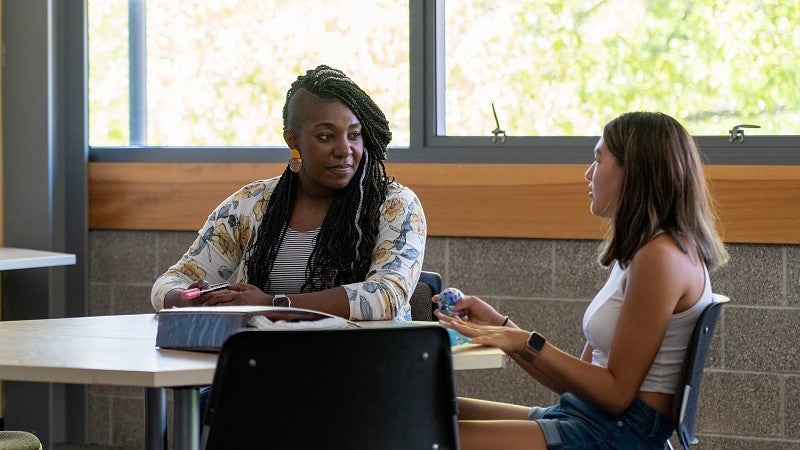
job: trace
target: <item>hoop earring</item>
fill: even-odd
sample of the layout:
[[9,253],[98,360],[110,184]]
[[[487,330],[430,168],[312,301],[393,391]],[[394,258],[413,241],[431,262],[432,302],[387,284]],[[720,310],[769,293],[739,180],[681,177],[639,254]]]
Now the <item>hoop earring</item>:
[[301,170],[302,165],[302,161],[300,153],[298,149],[294,148],[291,151],[291,156],[289,162],[289,167],[292,172],[297,173]]

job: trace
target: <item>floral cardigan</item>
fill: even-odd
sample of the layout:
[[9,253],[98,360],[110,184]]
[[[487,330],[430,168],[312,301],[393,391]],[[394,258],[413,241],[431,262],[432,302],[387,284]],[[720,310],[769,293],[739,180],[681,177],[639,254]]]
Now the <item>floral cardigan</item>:
[[[423,208],[414,191],[393,181],[388,187],[387,197],[380,209],[381,218],[370,270],[365,281],[341,286],[346,290],[350,303],[350,320],[411,320],[409,300],[417,283],[423,260],[427,229]],[[163,308],[165,294],[174,288],[184,289],[190,284],[202,278],[212,283],[227,281],[231,283],[247,282],[244,255],[247,248],[256,235],[271,195],[279,177],[266,180],[260,180],[243,187],[220,204],[211,214],[192,245],[179,261],[156,280],[151,292],[151,301],[156,312]]]

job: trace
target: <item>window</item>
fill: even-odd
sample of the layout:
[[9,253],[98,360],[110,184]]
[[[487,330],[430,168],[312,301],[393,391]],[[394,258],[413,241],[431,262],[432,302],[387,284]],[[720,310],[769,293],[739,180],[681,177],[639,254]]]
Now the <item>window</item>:
[[[385,112],[393,130],[393,145],[409,146],[409,8],[407,2],[392,0],[369,1],[349,0],[331,2],[284,0],[263,0],[191,1],[89,0],[90,142],[91,146],[285,146],[282,140],[282,112],[286,91],[299,74],[320,64],[326,64],[344,71],[372,96]],[[138,61],[135,52],[139,42],[146,58]]]
[[538,2],[519,0],[466,0],[444,3],[446,84],[444,134],[451,136],[486,136],[496,125],[491,110],[494,103],[501,126],[509,136],[573,136],[600,135],[604,122],[627,110],[658,110],[676,117],[695,135],[723,135],[736,124],[758,124],[762,129],[746,131],[755,135],[797,135],[800,121],[800,88],[796,82],[800,67],[800,59],[795,57],[800,40],[800,11],[796,2],[768,1],[742,1],[731,7],[723,7],[713,0],[672,1],[668,0],[569,0]]
[[[540,2],[516,0],[417,0],[397,1],[231,0],[227,2],[163,0],[88,0],[90,157],[94,160],[282,160],[286,156],[246,150],[272,146],[283,148],[281,114],[286,89],[299,73],[322,62],[342,69],[368,91],[387,114],[394,132],[392,160],[402,162],[586,163],[604,123],[623,112],[634,110],[660,110],[677,118],[695,135],[712,164],[800,164],[797,141],[800,118],[800,88],[796,81],[800,60],[793,55],[800,46],[800,10],[795,3],[776,0],[744,0],[732,8],[721,8],[712,0],[559,0]],[[748,139],[730,139],[731,129],[741,124],[761,126],[742,130]],[[493,133],[503,130],[508,139],[493,139]]]

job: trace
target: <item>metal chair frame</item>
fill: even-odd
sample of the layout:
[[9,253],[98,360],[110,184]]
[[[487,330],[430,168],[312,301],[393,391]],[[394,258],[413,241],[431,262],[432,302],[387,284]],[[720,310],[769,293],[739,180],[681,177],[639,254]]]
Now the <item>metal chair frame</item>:
[[[730,301],[729,297],[713,293],[714,301],[706,307],[699,317],[687,349],[681,376],[675,396],[676,401],[673,413],[673,417],[679,442],[684,450],[689,450],[691,445],[695,445],[699,442],[695,435],[695,422],[700,392],[700,387],[708,352],[722,306]],[[674,449],[668,440],[665,444],[665,449]]]

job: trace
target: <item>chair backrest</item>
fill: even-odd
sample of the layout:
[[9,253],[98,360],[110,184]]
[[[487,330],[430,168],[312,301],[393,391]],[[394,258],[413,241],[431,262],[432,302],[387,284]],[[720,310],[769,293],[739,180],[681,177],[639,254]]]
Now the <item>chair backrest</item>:
[[442,291],[442,280],[439,273],[428,271],[422,271],[417,285],[410,300],[412,317],[412,320],[419,321],[438,321],[432,312],[436,309],[431,301],[432,296],[438,294]]
[[456,398],[449,338],[445,329],[437,326],[392,325],[376,328],[304,331],[245,331],[234,334],[225,342],[221,350],[202,429],[201,448],[273,448],[277,449],[332,448],[352,449],[369,448],[427,448],[458,449]]
[[679,440],[684,449],[689,449],[689,445],[694,445],[698,442],[695,436],[695,421],[702,378],[708,351],[714,332],[719,314],[724,304],[730,301],[725,295],[713,294],[714,301],[706,307],[699,317],[687,349],[681,376],[675,396],[676,401],[673,413]]

